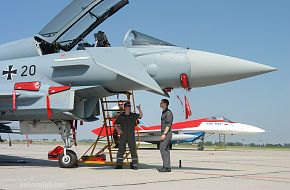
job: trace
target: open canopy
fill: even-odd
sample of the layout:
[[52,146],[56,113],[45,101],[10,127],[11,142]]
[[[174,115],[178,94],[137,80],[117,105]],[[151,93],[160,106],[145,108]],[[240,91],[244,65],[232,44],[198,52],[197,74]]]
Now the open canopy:
[[130,2],[127,0],[75,0],[70,4],[43,28],[39,33],[37,37],[44,41],[47,46],[54,44],[54,46],[65,51],[69,51],[85,37],[100,24],[123,7]]

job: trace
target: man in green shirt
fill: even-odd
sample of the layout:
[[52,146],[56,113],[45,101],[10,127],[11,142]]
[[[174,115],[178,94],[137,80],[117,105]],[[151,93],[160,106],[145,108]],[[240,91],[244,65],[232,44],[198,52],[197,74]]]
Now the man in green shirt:
[[171,111],[171,110],[168,109],[169,103],[170,102],[166,99],[162,99],[160,103],[160,107],[162,108],[161,124],[161,128],[160,147],[160,151],[163,163],[163,167],[157,171],[162,172],[171,172],[170,157],[170,144],[172,137],[172,131],[171,129],[173,121],[173,115]]
[[126,144],[128,143],[132,159],[131,169],[133,169],[137,170],[138,168],[138,160],[136,144],[135,137],[135,127],[137,123],[138,118],[141,119],[143,115],[140,105],[136,107],[138,108],[139,114],[133,113],[131,111],[131,106],[130,102],[126,102],[124,105],[124,111],[117,119],[115,125],[114,125],[120,135],[120,139],[119,148],[117,155],[117,164],[116,169],[122,169],[123,167],[123,156],[125,152],[126,148]]

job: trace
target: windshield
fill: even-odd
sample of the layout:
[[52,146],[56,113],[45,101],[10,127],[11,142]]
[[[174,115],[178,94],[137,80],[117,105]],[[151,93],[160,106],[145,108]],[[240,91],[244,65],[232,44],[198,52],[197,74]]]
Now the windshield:
[[124,41],[124,43],[125,47],[140,46],[152,45],[167,46],[176,46],[174,45],[169,43],[158,39],[147,35],[133,30],[129,30],[126,35]]
[[232,121],[222,116],[215,116],[207,118],[209,120],[221,120],[222,121],[231,123]]

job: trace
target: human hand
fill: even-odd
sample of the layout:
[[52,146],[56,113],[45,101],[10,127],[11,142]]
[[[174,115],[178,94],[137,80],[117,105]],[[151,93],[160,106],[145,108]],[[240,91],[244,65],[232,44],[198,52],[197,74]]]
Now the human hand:
[[161,142],[162,141],[164,140],[166,136],[163,134],[162,134],[160,138]]
[[141,110],[141,104],[137,105],[139,106],[136,106],[138,110]]

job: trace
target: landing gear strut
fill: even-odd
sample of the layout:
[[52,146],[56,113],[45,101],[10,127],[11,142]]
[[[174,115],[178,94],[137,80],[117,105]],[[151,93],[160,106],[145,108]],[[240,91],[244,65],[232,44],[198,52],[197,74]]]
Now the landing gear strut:
[[202,151],[204,150],[204,135],[200,138],[201,140],[202,141],[198,143],[197,150]]
[[59,129],[59,131],[64,142],[64,150],[62,154],[60,154],[58,159],[59,165],[62,168],[72,168],[77,166],[78,165],[78,161],[77,154],[73,151],[68,149],[72,147],[73,141],[72,135],[71,130],[72,132],[72,125],[71,127],[72,121],[71,123],[67,121],[60,121],[62,122],[58,122],[57,125]]

